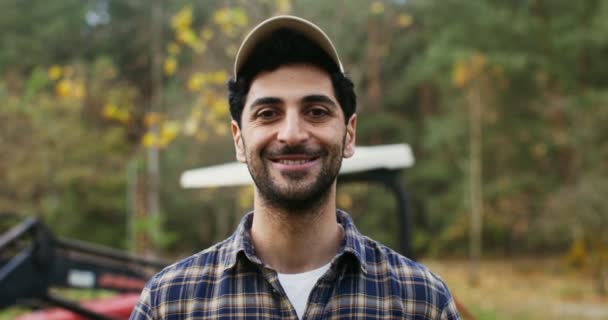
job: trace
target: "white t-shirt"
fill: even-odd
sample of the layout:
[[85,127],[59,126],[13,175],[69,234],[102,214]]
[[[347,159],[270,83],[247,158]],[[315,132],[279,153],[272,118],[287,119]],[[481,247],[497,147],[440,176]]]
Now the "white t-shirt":
[[309,296],[318,279],[330,268],[330,263],[329,263],[319,268],[302,273],[294,274],[288,274],[278,273],[278,279],[289,299],[297,314],[299,319],[303,318],[306,308]]

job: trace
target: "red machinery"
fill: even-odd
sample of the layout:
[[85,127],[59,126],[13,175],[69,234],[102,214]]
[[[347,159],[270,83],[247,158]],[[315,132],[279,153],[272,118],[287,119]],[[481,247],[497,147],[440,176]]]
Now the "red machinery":
[[[78,241],[55,238],[45,225],[36,219],[29,218],[0,235],[0,310],[9,306],[18,305],[36,308],[47,307],[55,307],[21,316],[20,320],[44,319],[48,320],[105,319],[127,319],[136,302],[138,296],[150,275],[168,264],[167,262],[136,257],[117,250],[96,246]],[[86,302],[79,304],[52,294],[48,288],[52,287],[98,289],[111,290],[120,293],[110,298]],[[6,221],[8,215],[2,214],[0,219]]]

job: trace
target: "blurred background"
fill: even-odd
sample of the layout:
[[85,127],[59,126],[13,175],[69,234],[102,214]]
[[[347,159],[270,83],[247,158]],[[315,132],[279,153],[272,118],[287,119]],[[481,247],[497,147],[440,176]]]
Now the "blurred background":
[[[176,260],[201,250],[227,237],[252,205],[252,187],[182,190],[178,178],[184,170],[234,161],[225,86],[240,40],[253,25],[274,14],[295,14],[316,22],[333,40],[358,93],[358,145],[409,143],[417,162],[401,175],[409,194],[414,255],[444,278],[456,297],[479,319],[608,319],[608,63],[608,1],[526,0],[499,1],[411,0],[356,1],[288,0],[147,1],[137,0],[0,0],[0,212],[39,217],[59,236],[127,250],[137,254]],[[400,233],[394,198],[379,186],[358,184],[339,187],[338,205],[351,213],[362,232],[397,249]],[[14,314],[10,311],[0,311],[7,320]]]

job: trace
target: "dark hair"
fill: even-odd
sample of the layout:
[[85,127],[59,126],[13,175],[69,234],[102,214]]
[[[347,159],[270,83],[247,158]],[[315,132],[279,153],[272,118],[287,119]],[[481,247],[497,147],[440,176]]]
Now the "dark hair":
[[351,80],[343,74],[327,53],[304,35],[289,29],[279,29],[263,40],[256,46],[238,74],[238,79],[231,78],[228,82],[228,100],[232,119],[241,125],[241,117],[247,95],[252,81],[260,72],[273,71],[282,66],[302,63],[314,65],[326,71],[330,77],[336,98],[343,111],[346,122],[356,111],[356,95],[354,91],[354,86]]

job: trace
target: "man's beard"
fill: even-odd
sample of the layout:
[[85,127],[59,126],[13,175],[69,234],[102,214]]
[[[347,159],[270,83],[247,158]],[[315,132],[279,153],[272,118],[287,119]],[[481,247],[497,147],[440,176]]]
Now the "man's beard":
[[[330,190],[340,170],[343,152],[343,145],[333,145],[326,149],[312,150],[304,146],[285,146],[276,150],[263,149],[253,160],[254,155],[249,155],[247,161],[248,169],[261,196],[265,201],[265,205],[285,211],[291,214],[298,215],[313,211],[324,203],[330,194]],[[273,157],[292,154],[301,154],[318,156],[321,162],[321,168],[312,182],[305,181],[312,172],[284,172],[280,173],[285,181],[282,186],[271,176],[268,166],[269,155]]]

